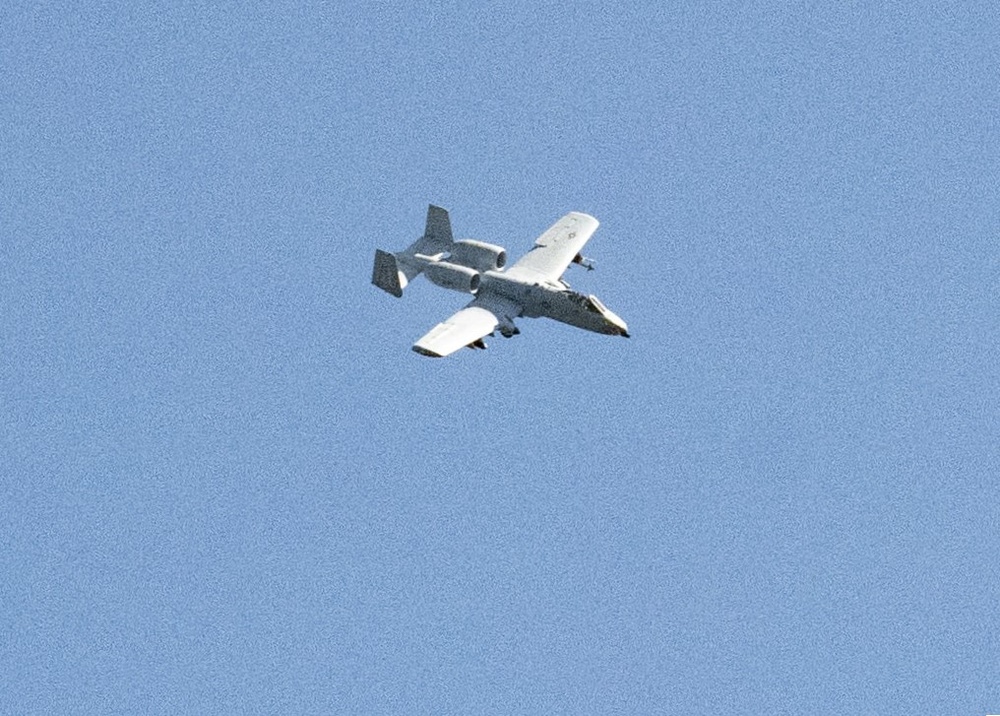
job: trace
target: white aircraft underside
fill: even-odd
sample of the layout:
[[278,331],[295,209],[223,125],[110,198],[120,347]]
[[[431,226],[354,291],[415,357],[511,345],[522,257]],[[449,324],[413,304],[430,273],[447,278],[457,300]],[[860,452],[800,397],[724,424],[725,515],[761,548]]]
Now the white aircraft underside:
[[408,282],[421,273],[437,285],[476,296],[468,305],[432,329],[413,345],[413,350],[426,356],[444,357],[463,347],[485,348],[484,338],[498,330],[506,338],[520,333],[513,321],[519,317],[547,317],[594,332],[628,337],[627,324],[595,298],[574,292],[561,277],[569,265],[574,262],[592,268],[579,253],[600,224],[594,217],[576,212],[568,213],[540,236],[531,250],[511,266],[506,269],[506,251],[501,247],[473,240],[453,241],[448,211],[432,205],[428,209],[425,234],[406,250],[395,254],[377,250],[371,283],[399,298]]

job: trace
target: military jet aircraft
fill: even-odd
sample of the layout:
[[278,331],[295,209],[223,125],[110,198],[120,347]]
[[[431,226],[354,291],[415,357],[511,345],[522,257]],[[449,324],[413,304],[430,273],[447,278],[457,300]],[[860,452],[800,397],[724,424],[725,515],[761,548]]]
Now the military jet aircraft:
[[449,214],[444,208],[429,205],[424,235],[402,252],[394,253],[376,250],[372,279],[374,285],[399,298],[406,285],[421,273],[437,286],[474,295],[474,299],[465,307],[432,329],[412,346],[413,350],[425,356],[444,357],[463,347],[486,349],[484,338],[498,331],[508,338],[520,332],[513,322],[518,317],[547,317],[594,332],[629,337],[626,323],[592,295],[587,296],[572,290],[562,275],[572,262],[591,270],[594,265],[579,253],[600,224],[594,217],[576,211],[565,215],[537,239],[532,249],[507,269],[506,252],[502,247],[475,240],[453,241]]

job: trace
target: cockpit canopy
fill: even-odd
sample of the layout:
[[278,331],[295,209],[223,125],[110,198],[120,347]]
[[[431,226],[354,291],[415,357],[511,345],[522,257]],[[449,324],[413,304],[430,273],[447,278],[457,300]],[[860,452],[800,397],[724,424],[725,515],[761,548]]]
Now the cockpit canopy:
[[572,292],[573,300],[581,307],[592,313],[605,316],[608,312],[607,308],[593,295],[585,296],[583,294]]
[[589,295],[588,298],[592,309],[596,309],[596,313],[597,312],[603,315],[609,311],[599,300],[595,295]]

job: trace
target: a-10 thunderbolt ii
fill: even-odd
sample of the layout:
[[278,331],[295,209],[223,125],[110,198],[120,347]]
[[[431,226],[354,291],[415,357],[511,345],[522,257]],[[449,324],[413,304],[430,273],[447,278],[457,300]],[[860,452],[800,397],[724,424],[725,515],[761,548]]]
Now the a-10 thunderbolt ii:
[[629,337],[626,323],[596,298],[573,291],[561,276],[572,262],[592,270],[592,264],[579,253],[600,224],[595,217],[573,211],[560,219],[537,239],[532,249],[510,267],[506,267],[506,251],[502,247],[476,240],[453,240],[449,214],[444,208],[429,205],[424,235],[405,250],[397,253],[376,250],[372,279],[373,284],[399,298],[406,285],[421,273],[438,286],[476,296],[468,305],[432,329],[413,345],[413,350],[425,356],[444,357],[463,347],[486,349],[483,338],[498,331],[508,338],[520,332],[513,322],[518,317],[548,317],[592,332]]

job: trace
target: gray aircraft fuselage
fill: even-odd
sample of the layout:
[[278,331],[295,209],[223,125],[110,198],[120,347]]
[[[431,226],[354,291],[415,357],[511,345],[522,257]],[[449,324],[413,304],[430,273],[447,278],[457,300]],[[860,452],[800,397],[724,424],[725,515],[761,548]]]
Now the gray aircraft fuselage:
[[[562,281],[552,281],[540,280],[535,282],[512,278],[501,271],[488,271],[483,273],[478,295],[493,293],[518,303],[523,309],[521,315],[528,318],[547,317],[586,330],[604,334],[628,336],[625,323],[593,296],[587,296],[572,290]],[[508,316],[511,320],[517,316]],[[501,330],[507,327],[502,325]]]

